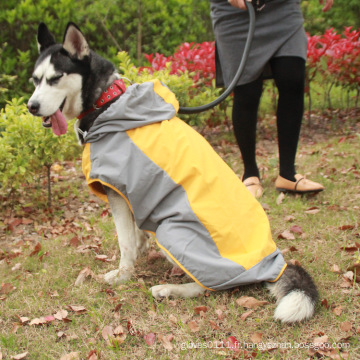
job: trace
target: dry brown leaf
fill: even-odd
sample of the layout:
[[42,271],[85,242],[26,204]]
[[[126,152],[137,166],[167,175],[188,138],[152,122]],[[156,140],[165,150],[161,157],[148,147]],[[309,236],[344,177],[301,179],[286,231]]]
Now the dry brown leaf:
[[30,352],[26,352],[24,353],[18,354],[14,356],[11,357],[11,359],[17,360],[21,360],[26,358],[29,353]]
[[353,282],[354,278],[354,272],[352,271],[347,271],[347,272],[343,274],[343,277],[348,280],[352,282]]
[[36,255],[40,252],[41,248],[41,244],[39,242],[35,245],[34,249],[30,254],[30,256],[32,256]]
[[172,351],[173,347],[171,343],[171,342],[173,339],[174,338],[172,334],[166,335],[158,334],[158,338],[160,342],[161,342],[165,349],[169,351]]
[[349,321],[345,321],[340,324],[340,328],[342,331],[347,332],[351,330],[352,329],[352,325]]
[[218,319],[219,320],[223,320],[223,313],[221,309],[216,309],[216,311],[215,311],[217,315]]
[[61,321],[66,318],[67,318],[68,312],[66,310],[62,309],[60,310],[56,313],[54,314],[54,318],[60,321]]
[[87,358],[87,360],[96,360],[100,359],[100,356],[97,356],[101,354],[98,354],[98,350],[94,349],[95,350],[91,350],[88,355]]
[[157,259],[161,259],[165,258],[165,256],[161,251],[151,250],[148,254],[148,258],[147,256],[148,262],[152,263],[156,261]]
[[291,232],[301,235],[303,234],[303,231],[301,227],[297,225],[293,225],[290,229]]
[[290,222],[294,221],[296,219],[295,216],[291,215],[285,217],[285,221]]
[[206,306],[197,306],[199,307],[195,307],[194,310],[195,314],[200,314],[200,312],[203,312],[204,313],[208,311],[208,307]]
[[156,337],[154,333],[150,333],[145,335],[144,334],[144,339],[146,344],[150,346],[154,344],[156,340]]
[[2,285],[1,283],[0,294],[8,295],[6,294],[8,294],[17,288],[12,285],[13,284],[7,283],[3,283]]
[[173,277],[181,277],[185,275],[185,273],[182,269],[177,266],[175,266],[171,269],[170,276]]
[[305,212],[305,213],[310,214],[316,214],[320,212],[320,209],[317,207],[310,207],[312,208],[308,208]]
[[276,200],[276,204],[279,205],[282,203],[285,197],[285,195],[282,191],[277,198]]
[[191,332],[196,332],[200,331],[200,329],[199,325],[195,320],[191,320],[188,324],[189,327]]
[[86,312],[87,310],[86,308],[82,306],[70,305],[67,307],[72,311],[73,311],[77,314],[82,314]]
[[71,353],[64,355],[59,359],[61,360],[77,360],[81,359],[79,357],[79,352],[71,352]]
[[343,308],[342,306],[338,306],[336,307],[332,310],[335,315],[340,316],[342,312]]
[[344,231],[345,230],[352,230],[354,229],[354,225],[345,225],[341,226],[337,229],[342,230]]
[[263,334],[258,332],[254,333],[250,336],[250,338],[252,342],[257,344],[257,343],[261,342],[261,341]]
[[295,238],[295,236],[288,230],[283,231],[280,235],[279,233],[278,238],[279,239],[294,240]]
[[175,325],[177,325],[178,320],[177,317],[172,314],[170,314],[169,317],[170,322]]
[[57,334],[58,339],[65,338],[66,336],[66,335],[63,331],[59,331]]
[[101,332],[102,336],[106,342],[108,346],[112,346],[111,339],[113,336],[114,331],[112,326],[105,325]]
[[252,310],[250,310],[246,312],[241,315],[240,318],[242,321],[245,321],[247,317],[251,315],[254,311]]
[[18,318],[21,325],[23,325],[30,321],[31,320],[27,317],[23,317],[17,316],[17,318]]
[[330,308],[330,304],[329,306],[327,299],[323,299],[321,302],[321,306],[326,307],[324,308],[329,309]]
[[341,274],[341,271],[338,265],[334,264],[331,269],[331,273],[332,272],[336,273]]
[[212,329],[213,330],[217,330],[221,328],[215,324],[217,323],[213,322],[215,321],[209,320],[210,325]]
[[269,302],[265,301],[260,301],[253,297],[244,296],[242,297],[237,299],[236,302],[239,306],[240,306],[251,309],[256,309],[261,306],[269,304]]

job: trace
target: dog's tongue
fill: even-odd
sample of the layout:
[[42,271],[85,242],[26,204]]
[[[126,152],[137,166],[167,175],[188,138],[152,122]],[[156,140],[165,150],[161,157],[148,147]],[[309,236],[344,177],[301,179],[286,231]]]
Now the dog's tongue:
[[52,130],[55,135],[59,136],[66,133],[67,131],[67,123],[65,118],[60,109],[59,109],[52,115],[51,116]]

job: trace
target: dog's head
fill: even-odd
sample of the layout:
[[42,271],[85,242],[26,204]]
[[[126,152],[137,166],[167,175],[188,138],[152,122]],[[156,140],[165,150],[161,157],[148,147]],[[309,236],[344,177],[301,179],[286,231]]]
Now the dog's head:
[[72,23],[68,24],[64,35],[64,39],[62,45],[57,43],[45,24],[41,23],[38,29],[37,39],[40,55],[36,63],[32,77],[33,82],[36,88],[27,105],[29,110],[33,115],[43,117],[43,125],[46,127],[52,127],[53,131],[57,136],[65,133],[67,127],[66,120],[76,117],[83,111],[84,101],[82,90],[87,77],[89,77],[90,70],[91,54],[87,41],[77,26]]

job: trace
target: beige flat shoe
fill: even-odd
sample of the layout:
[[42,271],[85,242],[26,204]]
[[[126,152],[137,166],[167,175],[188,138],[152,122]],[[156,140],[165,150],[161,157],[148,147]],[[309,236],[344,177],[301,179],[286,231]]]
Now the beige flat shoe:
[[254,176],[255,177],[250,177],[244,180],[243,183],[254,197],[257,199],[261,197],[264,191],[259,178]]
[[295,177],[296,181],[294,182],[288,180],[284,178],[279,175],[275,182],[275,186],[277,191],[286,192],[290,192],[302,194],[307,193],[314,193],[319,192],[324,190],[323,185],[312,181],[308,179],[304,176],[300,174],[296,174]]

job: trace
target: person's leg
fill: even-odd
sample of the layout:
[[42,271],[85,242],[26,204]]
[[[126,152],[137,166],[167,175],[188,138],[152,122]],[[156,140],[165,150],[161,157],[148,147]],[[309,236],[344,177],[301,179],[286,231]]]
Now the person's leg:
[[243,158],[244,168],[243,181],[250,177],[259,177],[259,172],[256,161],[256,133],[258,109],[261,95],[262,93],[262,80],[260,77],[258,80],[244,85],[237,86],[234,90],[234,95],[232,117],[234,132]]
[[291,181],[295,181],[295,160],[304,109],[304,95],[305,73],[305,60],[299,57],[278,57],[271,59],[270,63],[275,82],[278,89],[279,95],[277,111],[278,144],[279,148],[280,170],[280,176]]

